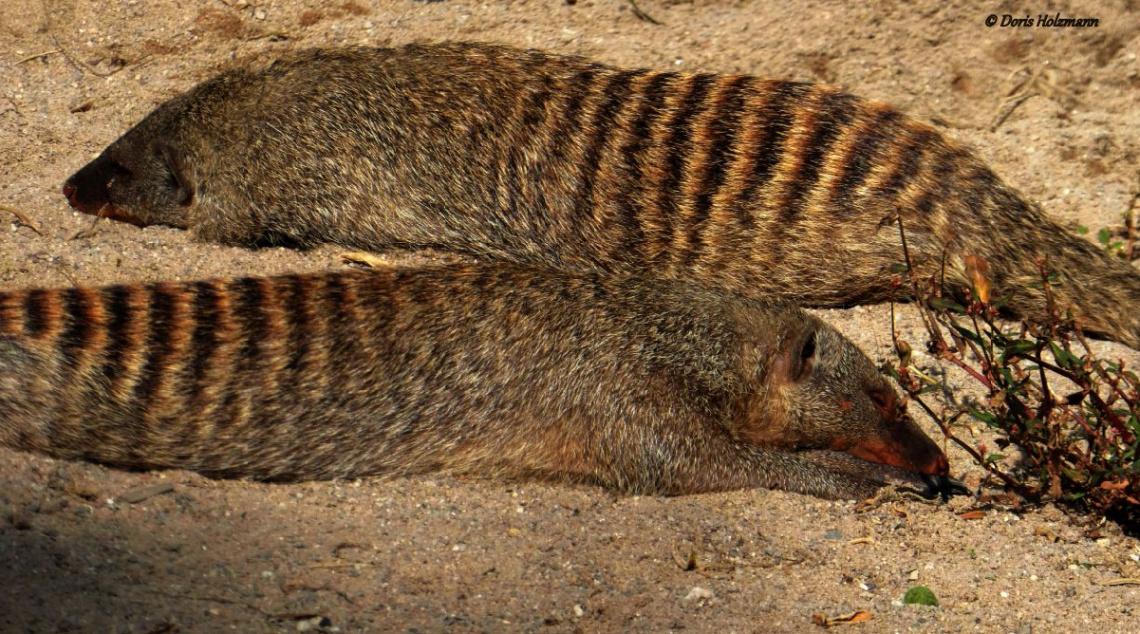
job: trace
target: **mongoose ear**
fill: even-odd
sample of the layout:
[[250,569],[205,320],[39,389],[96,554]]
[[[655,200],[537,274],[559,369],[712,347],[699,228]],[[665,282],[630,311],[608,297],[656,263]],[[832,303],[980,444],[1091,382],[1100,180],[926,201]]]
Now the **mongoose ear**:
[[189,164],[182,153],[167,142],[159,141],[155,143],[155,150],[165,163],[172,180],[172,184],[177,191],[175,199],[181,205],[187,207],[194,203],[196,194],[196,180]]
[[817,356],[817,339],[815,330],[813,329],[806,334],[793,349],[797,355],[793,360],[793,376],[791,377],[793,381],[798,381],[810,374],[815,365]]
[[779,354],[773,367],[773,382],[783,384],[797,382],[810,375],[816,363],[818,351],[817,331],[813,328],[796,338],[789,340]]

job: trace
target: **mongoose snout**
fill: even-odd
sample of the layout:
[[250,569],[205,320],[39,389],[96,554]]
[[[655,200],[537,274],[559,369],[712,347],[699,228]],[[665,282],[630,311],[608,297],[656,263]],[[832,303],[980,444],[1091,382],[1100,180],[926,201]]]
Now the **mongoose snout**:
[[831,449],[846,452],[872,462],[886,464],[928,475],[946,476],[949,472],[949,462],[941,450],[934,451],[923,443],[898,442],[901,440],[913,438],[916,431],[920,432],[906,413],[904,404],[898,398],[896,392],[884,383],[881,387],[871,389],[867,393],[882,417],[886,429],[890,431],[889,437],[896,442],[892,442],[881,439],[870,439],[846,446],[840,441],[832,444]]
[[[106,152],[69,178],[62,187],[62,193],[72,207],[81,212],[141,226],[155,224],[185,227],[183,211],[192,204],[196,193],[190,174],[181,166],[168,145],[160,141],[148,144],[143,156],[132,155],[129,160],[119,160],[114,152]],[[138,214],[131,210],[146,209],[150,213]],[[133,205],[123,204],[127,200],[139,202]]]

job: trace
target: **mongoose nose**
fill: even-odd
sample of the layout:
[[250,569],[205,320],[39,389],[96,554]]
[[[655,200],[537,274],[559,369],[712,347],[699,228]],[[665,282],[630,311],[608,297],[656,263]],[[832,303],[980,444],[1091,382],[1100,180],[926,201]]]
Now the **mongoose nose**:
[[62,192],[65,197],[74,208],[75,204],[74,197],[78,189],[72,184],[69,182],[65,182],[62,187]]

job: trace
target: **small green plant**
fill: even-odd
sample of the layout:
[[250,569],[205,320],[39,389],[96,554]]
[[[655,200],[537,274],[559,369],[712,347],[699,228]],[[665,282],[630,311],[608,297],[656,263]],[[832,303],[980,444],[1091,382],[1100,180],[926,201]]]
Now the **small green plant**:
[[1097,240],[1108,253],[1117,257],[1126,258],[1125,249],[1125,243],[1115,239],[1113,231],[1106,227],[1100,230],[1097,234]]
[[[1010,298],[991,298],[986,263],[978,258],[965,258],[969,288],[947,289],[944,279],[919,279],[906,247],[906,232],[899,220],[906,265],[894,284],[899,298],[915,299],[929,338],[926,346],[931,354],[958,367],[983,387],[986,399],[963,406],[944,405],[938,411],[927,400],[943,386],[911,366],[911,346],[898,338],[892,305],[892,333],[900,363],[886,368],[913,400],[939,424],[948,439],[964,449],[984,469],[1030,503],[1053,501],[1111,517],[1130,530],[1140,529],[1140,378],[1122,362],[1096,358],[1073,316],[1056,304],[1052,288],[1060,282],[1045,262],[1040,262],[1041,280],[1038,287],[1045,295],[1048,315],[1038,326],[1024,324],[1016,329],[1003,328],[997,319],[999,310]],[[960,436],[966,417],[980,421],[997,433],[996,450],[969,442]],[[1016,468],[1005,467],[1005,458],[1012,445],[1021,459]]]
[[939,603],[937,597],[930,589],[924,586],[914,586],[907,590],[903,598],[904,605],[921,605],[938,607]]
[[[1100,229],[1096,235],[1096,240],[1107,253],[1114,256],[1131,262],[1137,259],[1140,255],[1136,248],[1137,237],[1136,216],[1136,210],[1140,200],[1140,177],[1130,199],[1129,206],[1121,215],[1121,225],[1115,228],[1105,227]],[[1075,225],[1075,231],[1081,235],[1089,234],[1089,228],[1083,225]]]

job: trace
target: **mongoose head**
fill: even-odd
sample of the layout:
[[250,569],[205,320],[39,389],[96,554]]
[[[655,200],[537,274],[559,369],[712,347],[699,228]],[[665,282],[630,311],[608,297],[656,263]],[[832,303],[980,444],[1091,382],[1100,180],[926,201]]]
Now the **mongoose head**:
[[780,320],[782,330],[775,340],[775,351],[764,353],[769,363],[756,362],[764,371],[763,388],[751,396],[736,432],[741,439],[755,444],[797,450],[828,450],[844,452],[867,461],[897,467],[914,473],[943,476],[948,474],[949,466],[946,456],[906,413],[902,400],[865,355],[850,341],[820,319],[797,310],[801,318]]
[[223,112],[228,108],[241,108],[242,104],[226,98],[233,96],[240,80],[234,73],[214,78],[162,104],[108,147],[98,156],[65,181],[62,191],[71,206],[80,212],[143,226],[159,224],[187,229],[190,214],[199,197],[200,176],[195,168],[195,157],[204,146],[216,143],[209,136],[230,137],[232,130],[211,122],[228,121]]
[[194,177],[187,164],[169,142],[158,135],[147,134],[146,127],[156,127],[150,117],[110,146],[99,156],[70,177],[63,186],[63,193],[72,207],[81,212],[139,225],[163,224],[182,228],[186,227],[186,210],[194,204],[196,192]]

